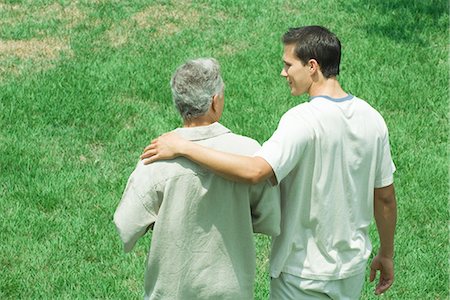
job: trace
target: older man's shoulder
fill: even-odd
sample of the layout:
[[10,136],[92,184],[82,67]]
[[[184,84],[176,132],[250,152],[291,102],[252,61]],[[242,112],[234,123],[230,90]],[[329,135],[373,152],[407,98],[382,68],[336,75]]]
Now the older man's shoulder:
[[195,163],[183,157],[179,157],[171,160],[163,160],[159,161],[146,165],[141,160],[138,164],[134,172],[138,176],[142,178],[147,178],[147,182],[154,184],[165,181],[172,178],[180,176],[199,175],[207,172],[207,170]]
[[257,141],[252,138],[230,132],[223,137],[225,145],[225,149],[220,150],[236,154],[251,156],[259,150],[261,146]]

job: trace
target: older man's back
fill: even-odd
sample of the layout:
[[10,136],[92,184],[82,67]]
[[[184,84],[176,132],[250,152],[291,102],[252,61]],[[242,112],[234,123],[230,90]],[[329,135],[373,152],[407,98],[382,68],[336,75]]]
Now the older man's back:
[[[121,202],[114,216],[114,220],[124,243],[126,251],[130,251],[138,238],[146,232],[150,225],[154,223],[152,242],[148,258],[145,279],[145,298],[153,299],[252,299],[255,274],[255,250],[252,232],[259,232],[272,236],[279,235],[280,223],[279,190],[266,184],[250,185],[228,181],[201,167],[183,158],[171,161],[164,161],[145,166],[141,161],[131,176]],[[219,123],[214,123],[208,126],[176,129],[177,133],[188,139],[219,150],[244,155],[252,155],[260,148],[259,144],[252,139],[234,134]]]

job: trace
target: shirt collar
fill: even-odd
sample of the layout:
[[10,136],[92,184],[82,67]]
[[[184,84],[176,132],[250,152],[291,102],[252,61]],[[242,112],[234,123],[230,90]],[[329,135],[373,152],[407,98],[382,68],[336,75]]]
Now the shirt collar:
[[314,96],[310,97],[310,101],[315,99],[318,98],[322,98],[335,102],[343,102],[349,100],[351,100],[354,96],[350,94],[347,94],[347,96],[340,98],[333,98],[329,96],[324,95]]
[[192,141],[196,141],[203,140],[215,137],[224,134],[231,132],[229,129],[217,122],[213,123],[213,124],[205,126],[178,128],[173,131],[178,134],[182,137],[188,140]]

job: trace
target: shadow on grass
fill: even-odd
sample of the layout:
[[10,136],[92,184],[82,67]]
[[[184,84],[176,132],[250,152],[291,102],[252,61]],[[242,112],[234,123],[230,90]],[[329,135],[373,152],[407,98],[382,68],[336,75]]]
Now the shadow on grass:
[[[449,21],[449,6],[448,1],[442,0],[417,1],[405,0],[394,0],[390,1],[380,0],[372,0],[365,5],[366,11],[371,16],[375,17],[361,27],[370,35],[374,35],[388,38],[399,43],[413,44],[423,46],[427,45],[430,31],[437,33],[443,34],[448,31]],[[361,5],[356,5],[359,1],[345,3],[346,10],[355,10],[354,7],[359,9],[354,13],[360,13]]]

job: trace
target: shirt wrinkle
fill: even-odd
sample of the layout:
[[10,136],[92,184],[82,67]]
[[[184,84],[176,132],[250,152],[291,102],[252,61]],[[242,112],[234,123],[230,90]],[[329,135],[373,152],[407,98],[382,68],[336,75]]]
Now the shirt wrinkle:
[[158,189],[158,187],[171,180],[175,180],[186,176],[197,176],[195,177],[203,176],[207,174],[205,171],[205,173],[197,172],[193,171],[188,173],[177,175],[169,176],[158,181],[151,186],[150,190],[152,190],[154,191]]
[[219,136],[231,132],[229,129],[217,122],[213,123],[213,124],[206,126],[193,127],[185,128],[178,128],[173,131],[178,134],[182,137],[188,140],[193,141],[197,141],[204,140]]

